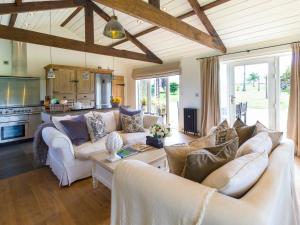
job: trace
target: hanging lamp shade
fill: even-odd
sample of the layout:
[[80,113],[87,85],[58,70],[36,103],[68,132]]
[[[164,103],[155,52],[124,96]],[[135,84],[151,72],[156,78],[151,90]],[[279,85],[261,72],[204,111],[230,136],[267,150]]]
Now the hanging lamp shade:
[[112,16],[110,20],[106,25],[103,32],[103,35],[112,39],[121,39],[125,37],[126,36],[125,31],[123,27],[118,21],[117,16]]

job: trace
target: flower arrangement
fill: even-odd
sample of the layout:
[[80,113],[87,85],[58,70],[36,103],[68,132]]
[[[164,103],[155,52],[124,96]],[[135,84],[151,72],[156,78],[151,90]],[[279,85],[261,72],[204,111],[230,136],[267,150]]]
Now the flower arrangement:
[[154,125],[150,127],[150,132],[153,136],[153,137],[161,139],[162,138],[170,137],[171,136],[171,132],[170,128],[164,125],[160,124],[154,124]]
[[112,97],[111,99],[111,103],[116,104],[120,104],[121,100],[121,98],[119,97]]

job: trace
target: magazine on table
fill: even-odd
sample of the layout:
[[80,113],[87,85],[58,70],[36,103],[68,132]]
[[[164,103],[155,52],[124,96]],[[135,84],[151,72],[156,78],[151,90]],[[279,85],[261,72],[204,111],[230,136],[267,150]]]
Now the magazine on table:
[[128,145],[121,148],[116,154],[122,158],[124,158],[129,157],[136,154],[140,152],[143,152],[148,150],[153,149],[153,147],[148,145],[142,144],[136,144],[134,145]]

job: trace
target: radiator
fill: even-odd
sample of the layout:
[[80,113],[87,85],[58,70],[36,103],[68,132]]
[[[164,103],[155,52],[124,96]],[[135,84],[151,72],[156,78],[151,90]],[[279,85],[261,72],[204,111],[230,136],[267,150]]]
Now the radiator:
[[195,108],[184,108],[184,133],[188,133],[189,132],[194,133],[195,136],[198,132],[197,123],[197,109]]

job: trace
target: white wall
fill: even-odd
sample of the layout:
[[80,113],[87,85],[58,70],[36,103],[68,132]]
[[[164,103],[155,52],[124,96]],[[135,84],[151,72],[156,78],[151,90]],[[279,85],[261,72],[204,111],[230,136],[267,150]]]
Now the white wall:
[[181,60],[181,68],[182,72],[180,78],[180,88],[179,111],[179,129],[183,129],[183,109],[186,108],[197,108],[198,110],[198,131],[200,128],[200,117],[201,99],[200,94],[201,96],[200,81],[200,65],[199,61],[197,61],[195,57],[189,57],[191,58],[186,58]]

